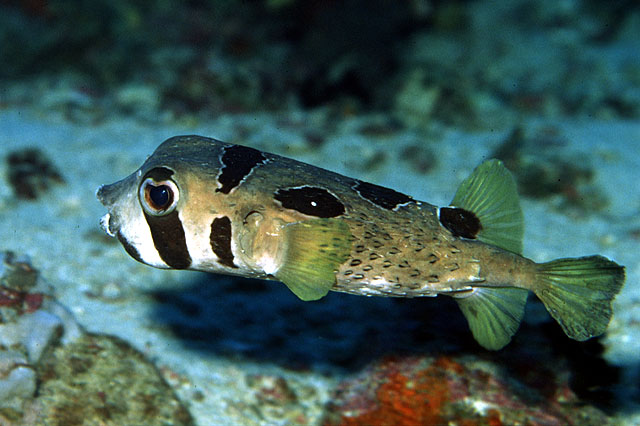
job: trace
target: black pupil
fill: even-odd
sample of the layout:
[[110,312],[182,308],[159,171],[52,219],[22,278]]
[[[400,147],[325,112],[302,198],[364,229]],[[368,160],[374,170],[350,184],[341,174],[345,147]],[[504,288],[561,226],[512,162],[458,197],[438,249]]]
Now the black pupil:
[[157,186],[149,185],[148,188],[148,195],[153,207],[157,209],[166,209],[171,204],[171,200],[172,196],[170,188],[166,185],[161,185]]

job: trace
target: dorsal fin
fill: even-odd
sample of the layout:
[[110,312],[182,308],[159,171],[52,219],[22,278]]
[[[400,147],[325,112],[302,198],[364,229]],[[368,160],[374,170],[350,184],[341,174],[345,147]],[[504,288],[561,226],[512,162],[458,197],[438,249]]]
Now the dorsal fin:
[[484,162],[477,167],[472,174],[461,183],[451,203],[451,207],[440,208],[440,222],[455,234],[468,238],[475,238],[518,254],[522,253],[522,242],[524,230],[523,214],[519,204],[516,184],[511,174],[501,161],[494,159]]

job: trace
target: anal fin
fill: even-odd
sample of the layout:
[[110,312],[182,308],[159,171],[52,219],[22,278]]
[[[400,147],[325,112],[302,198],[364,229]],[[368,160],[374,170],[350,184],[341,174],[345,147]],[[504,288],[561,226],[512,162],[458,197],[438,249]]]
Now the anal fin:
[[479,344],[488,350],[498,350],[507,345],[518,328],[523,316],[528,293],[526,289],[506,287],[497,288],[483,287],[476,287],[469,293],[455,297],[457,302],[467,321],[474,337]]
[[336,282],[335,274],[340,265],[347,260],[351,252],[352,238],[349,227],[345,222],[339,219],[313,219],[306,221],[289,224],[285,226],[286,250],[282,264],[275,274],[276,278],[284,283],[296,296],[305,301],[316,300],[324,297]]

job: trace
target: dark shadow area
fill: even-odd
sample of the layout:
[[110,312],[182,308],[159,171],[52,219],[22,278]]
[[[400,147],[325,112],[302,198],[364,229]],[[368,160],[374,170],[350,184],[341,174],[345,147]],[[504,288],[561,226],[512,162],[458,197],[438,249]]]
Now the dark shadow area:
[[550,320],[540,322],[542,306],[531,297],[528,304],[526,318],[512,342],[501,351],[493,352],[482,349],[473,339],[464,318],[453,299],[446,297],[412,299],[370,298],[334,293],[316,302],[301,302],[282,283],[198,274],[189,288],[178,291],[161,290],[150,293],[156,304],[154,321],[181,340],[186,350],[203,352],[203,356],[217,356],[275,364],[291,369],[310,369],[329,372],[355,372],[385,356],[425,355],[467,357],[471,361],[480,359],[495,364],[506,382],[516,381],[526,386],[513,385],[514,392],[522,392],[521,399],[533,401],[542,398],[554,398],[560,383],[568,380],[571,389],[584,401],[610,412],[621,409],[615,393],[620,377],[620,369],[610,365],[602,358],[602,345],[597,338],[586,342],[576,342],[566,337],[558,325]]
[[245,357],[259,361],[281,364],[289,368],[319,368],[355,370],[387,354],[437,353],[450,353],[475,350],[475,345],[464,319],[453,300],[445,297],[422,299],[367,298],[331,292],[327,297],[315,302],[302,302],[281,283],[201,274],[186,291],[156,291],[149,295],[157,302],[154,321],[164,325],[183,341],[186,348],[220,356]]
[[[513,387],[515,392],[523,391],[522,399],[537,403],[541,398],[551,401],[562,400],[562,395],[572,391],[585,405],[592,405],[611,415],[626,409],[625,401],[637,399],[638,387],[632,390],[635,395],[628,395],[629,389],[625,389],[625,394],[621,394],[622,376],[628,367],[623,368],[609,364],[603,357],[605,348],[601,336],[582,342],[571,339],[566,336],[559,325],[549,317],[546,321],[540,322],[541,312],[545,310],[543,305],[534,297],[530,296],[524,321],[510,345],[497,353],[485,353],[482,357],[500,365],[506,377],[517,380],[526,387]],[[569,385],[564,388],[563,382]]]

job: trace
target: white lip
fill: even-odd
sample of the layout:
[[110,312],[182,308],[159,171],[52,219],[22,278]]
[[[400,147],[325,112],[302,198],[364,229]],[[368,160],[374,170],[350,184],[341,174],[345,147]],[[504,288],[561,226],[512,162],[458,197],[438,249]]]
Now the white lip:
[[110,213],[108,213],[101,217],[100,224],[102,228],[105,233],[112,237],[116,236],[110,229],[109,225],[111,217]]

